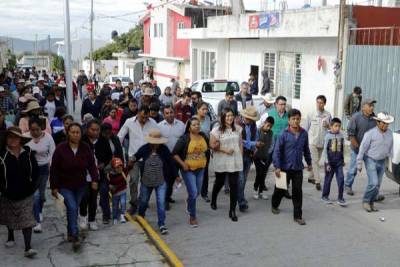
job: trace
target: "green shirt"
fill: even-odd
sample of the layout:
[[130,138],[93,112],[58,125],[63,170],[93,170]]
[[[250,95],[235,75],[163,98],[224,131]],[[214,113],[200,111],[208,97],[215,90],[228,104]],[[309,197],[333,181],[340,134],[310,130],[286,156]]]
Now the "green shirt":
[[282,131],[288,127],[288,114],[286,111],[282,117],[279,116],[279,114],[276,109],[274,109],[269,112],[269,116],[273,117],[274,119],[274,124],[272,128],[273,136],[274,140],[276,140],[276,139]]

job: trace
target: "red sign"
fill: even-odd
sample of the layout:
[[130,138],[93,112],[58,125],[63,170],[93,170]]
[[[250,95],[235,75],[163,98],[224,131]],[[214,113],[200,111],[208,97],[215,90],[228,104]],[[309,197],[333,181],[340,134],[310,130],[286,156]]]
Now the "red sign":
[[257,15],[252,15],[254,16],[249,16],[249,29],[258,29],[259,25],[259,16]]

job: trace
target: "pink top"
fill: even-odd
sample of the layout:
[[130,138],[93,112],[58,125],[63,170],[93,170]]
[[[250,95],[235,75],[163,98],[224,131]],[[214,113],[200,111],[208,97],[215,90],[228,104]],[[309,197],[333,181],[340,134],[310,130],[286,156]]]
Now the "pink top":
[[[21,129],[22,133],[26,133],[29,132],[29,117],[21,117],[19,121],[19,128]],[[45,119],[46,119],[46,127],[45,132],[51,135],[52,134],[51,127],[49,121],[46,117],[42,117]]]
[[116,119],[113,119],[110,116],[106,117],[103,121],[103,123],[107,123],[111,125],[112,127],[112,131],[114,135],[117,135],[119,131],[120,125],[120,120]]

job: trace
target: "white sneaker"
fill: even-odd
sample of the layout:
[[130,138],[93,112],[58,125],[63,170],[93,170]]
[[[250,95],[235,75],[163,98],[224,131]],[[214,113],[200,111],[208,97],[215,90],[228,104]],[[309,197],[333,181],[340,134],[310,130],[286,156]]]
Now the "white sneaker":
[[126,223],[126,220],[124,215],[121,215],[120,218],[120,223]]
[[264,200],[268,200],[269,198],[266,194],[260,193],[260,198]]
[[88,226],[87,217],[85,217],[79,216],[79,226],[81,230],[87,230],[88,228]]
[[7,248],[11,248],[15,246],[16,245],[15,241],[8,241],[5,243],[5,247]]
[[40,223],[39,223],[33,228],[33,232],[36,233],[42,233],[42,228]]
[[117,225],[118,224],[118,220],[116,219],[113,220],[113,225]]
[[94,222],[89,222],[89,230],[93,231],[97,231],[99,229],[97,224],[95,220]]
[[255,190],[254,193],[253,198],[257,200],[260,199],[260,196],[257,190]]
[[36,254],[37,256],[37,251],[33,249],[29,249],[29,250],[24,252],[24,256],[28,258],[33,258]]

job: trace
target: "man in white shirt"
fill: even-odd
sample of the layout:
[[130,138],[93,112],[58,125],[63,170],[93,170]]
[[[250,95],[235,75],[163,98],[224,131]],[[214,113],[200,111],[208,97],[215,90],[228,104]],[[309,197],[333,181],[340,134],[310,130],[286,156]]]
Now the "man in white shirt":
[[[169,105],[164,107],[163,112],[164,120],[159,123],[158,125],[162,135],[169,140],[166,144],[171,153],[175,145],[180,137],[184,134],[185,130],[185,126],[182,121],[175,119],[175,113],[173,107]],[[176,202],[171,198],[173,190],[173,185],[176,177],[173,177],[171,173],[171,176],[166,179],[167,180],[166,205],[166,209],[169,210],[169,204]]]
[[316,185],[316,188],[319,192],[321,189],[321,181],[319,163],[321,159],[324,143],[324,139],[332,118],[330,113],[324,109],[326,102],[326,98],[323,94],[316,97],[316,109],[309,114],[306,118],[305,124],[305,128],[308,133],[309,137],[309,144],[311,153],[313,170],[310,174],[308,182]]
[[129,142],[128,155],[129,159],[128,163],[128,167],[131,168],[129,175],[130,177],[129,183],[130,193],[130,207],[129,211],[132,215],[136,213],[138,205],[138,186],[140,175],[140,165],[143,162],[134,162],[133,157],[140,147],[146,144],[144,137],[148,135],[153,129],[158,129],[158,125],[153,119],[149,118],[149,108],[146,106],[141,106],[138,111],[137,116],[127,119],[123,126],[121,128],[118,134],[121,144],[128,133],[129,137]]
[[264,99],[263,103],[259,104],[257,108],[257,110],[260,116],[260,118],[257,122],[257,128],[260,128],[264,123],[268,116],[268,114],[270,111],[270,110],[274,108],[274,106],[276,98],[272,96],[272,94],[271,93],[267,93],[264,97]]

